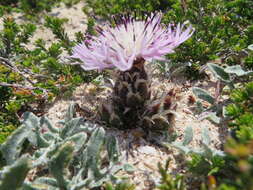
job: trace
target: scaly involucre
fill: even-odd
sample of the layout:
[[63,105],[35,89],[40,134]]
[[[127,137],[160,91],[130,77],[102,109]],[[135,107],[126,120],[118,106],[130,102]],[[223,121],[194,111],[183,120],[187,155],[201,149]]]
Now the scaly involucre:
[[147,17],[145,21],[140,21],[130,17],[125,17],[121,18],[121,22],[116,25],[116,27],[106,26],[102,29],[99,30],[99,35],[91,37],[91,40],[79,44],[73,48],[73,53],[72,57],[80,59],[83,63],[80,64],[84,70],[92,70],[96,69],[101,70],[107,68],[117,67],[120,71],[128,71],[133,65],[134,61],[141,58],[148,61],[153,60],[162,60],[166,54],[173,53],[175,48],[188,39],[193,34],[194,30],[192,26],[186,27],[186,25],[180,23],[175,26],[170,23],[167,27],[161,23],[162,14],[158,13]]

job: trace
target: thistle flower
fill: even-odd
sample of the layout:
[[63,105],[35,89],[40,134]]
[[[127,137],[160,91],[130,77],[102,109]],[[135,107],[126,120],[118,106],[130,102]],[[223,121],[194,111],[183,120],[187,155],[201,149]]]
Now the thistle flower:
[[170,23],[167,27],[161,23],[162,14],[158,13],[147,17],[145,21],[136,20],[130,17],[126,17],[122,18],[121,22],[115,26],[117,27],[107,26],[99,30],[99,35],[92,37],[90,41],[81,43],[74,47],[72,57],[80,59],[83,63],[81,65],[84,70],[91,70],[96,69],[101,70],[107,68],[117,67],[120,71],[126,71],[132,68],[134,61],[143,59],[148,61],[155,60],[161,60],[166,54],[173,53],[175,48],[188,39],[193,34],[194,30],[191,26],[187,27],[183,24],[178,24],[174,27]]

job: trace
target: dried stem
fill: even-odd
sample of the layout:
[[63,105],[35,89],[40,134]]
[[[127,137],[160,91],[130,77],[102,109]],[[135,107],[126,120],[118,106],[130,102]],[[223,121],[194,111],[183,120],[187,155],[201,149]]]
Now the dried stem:
[[[16,88],[28,90],[39,90],[43,91],[43,95],[44,93],[47,98],[48,91],[45,89],[39,87],[27,86],[16,84],[11,84],[3,82],[1,82],[0,85],[1,86]],[[35,95],[33,92],[31,93],[34,95]]]
[[25,76],[25,74],[21,71],[13,64],[7,59],[2,57],[0,57],[0,63],[4,65],[9,68],[15,72],[19,73],[23,78],[31,84],[34,85],[34,82],[29,79],[29,78]]
[[[25,73],[21,71],[13,64],[7,59],[2,57],[0,57],[0,63],[9,68],[13,71],[19,73],[26,81],[32,85],[33,86],[26,86],[18,84],[12,84],[6,83],[4,82],[0,83],[0,86],[11,87],[15,88],[19,88],[29,90],[39,90],[43,91],[43,95],[44,93],[47,98],[48,93],[49,92],[45,89],[38,87],[34,87],[35,83],[32,81],[27,77],[24,75],[27,73],[34,75],[36,75],[38,77],[46,77],[48,76],[41,75],[37,75],[29,71],[25,71],[27,72]],[[34,93],[31,94],[35,95]]]

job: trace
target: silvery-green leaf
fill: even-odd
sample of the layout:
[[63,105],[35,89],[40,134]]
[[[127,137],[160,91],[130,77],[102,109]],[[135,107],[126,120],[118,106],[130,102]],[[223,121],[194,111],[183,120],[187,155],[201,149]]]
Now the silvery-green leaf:
[[88,189],[84,187],[87,187],[88,185],[91,181],[88,179],[84,179],[86,180],[83,180],[71,186],[70,185],[70,190],[77,190]]
[[230,66],[226,68],[225,67],[225,72],[233,74],[236,74],[238,76],[242,76],[248,74],[248,72],[245,72],[240,65],[236,65],[234,66]]
[[253,51],[253,44],[252,44],[248,46],[248,49],[252,51]]
[[211,113],[208,117],[210,120],[217,124],[220,124],[221,120],[222,119],[215,114],[217,113],[212,112],[214,113]]
[[88,178],[92,177],[90,178],[98,177],[102,175],[100,169],[99,171],[100,164],[99,166],[99,161],[100,151],[103,145],[104,145],[105,137],[105,133],[104,129],[100,127],[100,128],[95,129],[90,138],[87,144],[87,149],[86,147],[85,152],[83,155],[83,165],[88,173]]
[[57,149],[57,147],[53,142],[49,147],[45,148],[42,148],[36,151],[33,157],[35,160],[33,162],[33,167],[37,167],[41,165],[45,164],[49,161],[48,154],[48,153],[52,152],[52,151]]
[[204,144],[202,144],[203,150],[204,148],[203,156],[204,156],[210,159],[211,157],[212,159],[213,154],[212,150],[208,145]]
[[4,168],[0,183],[0,189],[3,190],[17,190],[21,188],[28,173],[30,169],[30,163],[27,157],[23,157],[19,159],[18,159],[15,163],[9,166]]
[[40,186],[36,186],[36,187],[31,183],[25,182],[22,187],[22,190],[42,190],[43,188],[49,190],[50,190],[47,185]]
[[226,106],[223,106],[222,109],[222,114],[224,118],[226,118],[228,113],[227,114]]
[[71,104],[68,108],[66,113],[64,121],[67,122],[69,121],[75,117],[75,108],[76,104],[72,103]]
[[110,162],[113,162],[114,163],[119,161],[119,156],[120,154],[118,148],[118,144],[117,139],[113,136],[111,136],[107,138],[107,149],[108,155]]
[[65,142],[70,141],[74,142],[75,143],[74,148],[75,148],[75,152],[77,152],[85,145],[87,137],[86,133],[78,133],[80,134],[76,134],[72,136],[65,139]]
[[136,170],[135,169],[132,165],[128,164],[124,164],[123,167],[124,171],[129,172],[127,173],[132,173]]
[[35,146],[42,148],[44,147],[48,147],[49,145],[49,144],[46,139],[45,140],[40,130],[42,129],[42,126],[40,124],[40,118],[35,115],[34,114],[30,112],[26,112],[23,117],[24,117],[24,121],[23,124],[25,125],[31,130],[28,137],[29,141]]
[[40,118],[40,124],[41,126],[46,125],[46,127],[51,131],[49,132],[55,133],[59,133],[59,129],[53,126],[49,119],[46,117],[44,116]]
[[221,67],[217,65],[212,63],[208,63],[207,65],[208,67],[215,76],[219,79],[225,82],[229,82],[230,80],[229,74],[225,72],[224,68]]
[[10,165],[15,162],[18,158],[20,154],[24,141],[28,138],[29,134],[29,129],[25,126],[22,125],[17,129],[7,138],[6,142],[3,143],[0,148],[2,155],[6,161],[6,165]]
[[40,177],[38,178],[33,182],[36,184],[44,184],[56,187],[58,186],[57,182],[54,178],[44,177]]
[[215,100],[206,90],[196,87],[195,86],[192,90],[195,95],[199,98],[210,103],[211,104],[212,104],[216,101]]
[[42,133],[43,138],[48,141],[51,141],[56,139],[55,136],[56,135],[51,133],[51,132],[47,132],[43,134]]
[[172,145],[174,147],[178,149],[185,154],[187,154],[191,152],[191,149],[187,146],[185,146],[181,143],[177,142],[173,142]]
[[73,157],[74,147],[73,143],[68,142],[64,144],[63,144],[58,150],[52,157],[49,163],[49,170],[50,172],[54,177],[57,181],[57,183],[61,190],[62,189],[66,189],[66,188],[68,185],[69,181],[65,178],[64,173],[65,168],[67,168],[69,164]]
[[183,145],[186,146],[187,145],[192,141],[193,137],[193,132],[192,127],[187,127],[184,132],[185,134],[184,140],[183,141]]
[[211,142],[210,136],[209,135],[209,131],[207,127],[203,127],[201,132],[202,134],[202,142],[207,145],[209,145]]
[[204,111],[204,108],[201,102],[200,101],[196,101],[196,108],[198,113],[200,113]]
[[29,137],[28,135],[29,142],[33,144],[35,146],[39,145],[38,144],[38,139],[36,133],[36,131],[38,131],[40,127],[39,122],[39,118],[35,115],[34,114],[29,112],[25,112],[23,115],[24,121],[23,119],[23,123],[27,128],[30,132],[29,133]]
[[226,155],[223,151],[215,149],[214,151],[213,149],[213,155],[215,155],[222,156],[222,157]]
[[62,129],[60,134],[61,138],[65,139],[66,138],[69,136],[72,136],[75,132],[76,129],[80,127],[82,122],[83,118],[79,117],[81,118],[74,118],[65,123],[64,127]]
[[219,124],[221,120],[221,118],[217,117],[215,112],[213,112],[207,111],[209,112],[204,112],[200,115],[198,119],[201,120],[208,118],[209,119],[215,123]]

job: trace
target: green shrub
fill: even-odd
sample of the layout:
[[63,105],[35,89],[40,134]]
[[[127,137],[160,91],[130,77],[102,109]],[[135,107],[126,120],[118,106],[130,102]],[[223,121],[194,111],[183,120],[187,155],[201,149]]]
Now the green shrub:
[[229,128],[231,136],[227,141],[224,147],[224,157],[216,156],[207,157],[196,153],[191,155],[191,160],[188,164],[188,171],[192,174],[200,179],[205,183],[209,183],[209,178],[213,179],[215,183],[211,189],[214,190],[230,190],[239,189],[252,190],[253,184],[251,179],[253,178],[253,162],[252,157],[253,153],[252,149],[253,141],[253,109],[252,105],[253,91],[253,82],[246,83],[240,83],[241,87],[233,89],[230,95],[230,104],[226,106],[226,122],[230,128]]
[[165,10],[171,5],[170,1],[166,0],[93,0],[87,0],[86,2],[88,6],[84,7],[84,12],[89,15],[91,16],[91,15],[96,17],[100,16],[105,19],[109,19],[113,18],[111,16],[115,14],[125,14],[132,13],[136,12],[137,14],[140,13],[144,13],[153,12],[159,10]]
[[236,133],[235,136],[238,141],[246,143],[247,142],[251,140],[253,140],[253,105],[252,107],[253,101],[253,82],[248,82],[244,87],[239,89],[235,89],[231,94],[230,96],[233,102],[233,103],[227,106],[226,111],[227,109],[227,114],[230,118],[231,119],[230,126],[231,126],[233,131]]
[[0,5],[10,5],[18,3],[19,0],[0,0]]
[[[168,23],[189,21],[195,27],[196,31],[192,37],[185,43],[178,48],[175,54],[170,54],[168,57],[171,61],[160,65],[165,67],[166,64],[183,64],[184,70],[188,76],[195,78],[199,76],[201,67],[211,60],[219,59],[226,64],[241,64],[246,56],[243,52],[245,48],[252,43],[253,36],[252,27],[253,21],[252,17],[253,13],[253,2],[250,0],[235,0],[231,1],[215,0],[195,0],[187,1],[173,0],[163,1],[141,0],[137,1],[125,0],[108,0],[104,1],[100,0],[91,0],[87,2],[87,6],[84,11],[90,15],[107,20],[112,20],[111,15],[115,14],[117,15],[127,13],[134,14],[135,11],[138,17],[139,16],[147,12],[162,11],[164,15],[163,23]],[[250,57],[248,57],[245,64],[251,68]]]
[[[62,63],[62,55],[64,51],[68,51],[70,55],[71,46],[77,42],[75,41],[70,41],[62,25],[65,20],[56,18],[47,17],[46,22],[46,26],[50,28],[59,40],[46,47],[46,43],[43,39],[39,39],[33,44],[34,48],[28,49],[29,40],[36,30],[36,26],[32,24],[18,24],[10,17],[4,19],[4,29],[0,33],[0,90],[1,94],[0,101],[0,126],[17,126],[19,123],[18,118],[27,110],[39,113],[43,112],[43,107],[46,102],[51,100],[54,96],[68,94],[80,83],[90,81],[99,75],[95,72],[85,72],[81,70],[79,66],[72,66]],[[29,104],[33,102],[35,103],[32,108]],[[69,61],[65,58],[64,56],[64,61]]]
[[13,11],[20,12],[24,13],[29,19],[36,19],[33,17],[37,17],[39,13],[51,12],[52,8],[58,5],[62,2],[66,4],[67,6],[71,6],[74,4],[78,3],[80,0],[0,0],[0,15],[4,13],[5,12],[9,12]]

